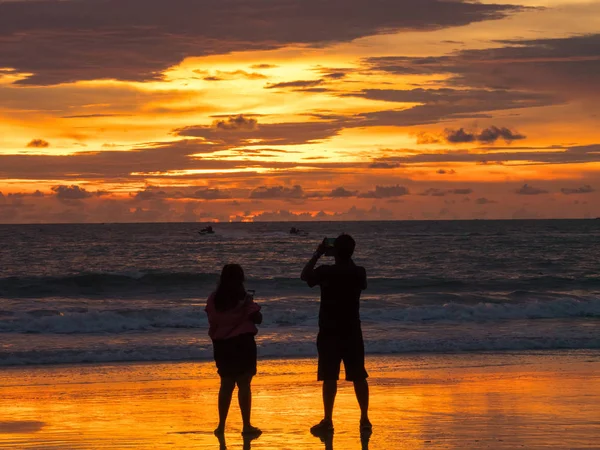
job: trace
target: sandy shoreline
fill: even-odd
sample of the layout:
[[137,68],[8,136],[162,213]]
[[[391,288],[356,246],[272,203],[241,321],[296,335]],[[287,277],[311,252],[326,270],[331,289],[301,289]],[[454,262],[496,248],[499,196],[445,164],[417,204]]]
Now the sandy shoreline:
[[[308,427],[319,420],[321,415],[320,388],[315,379],[315,361],[308,359],[262,361],[254,385],[253,422],[264,430],[264,435],[250,444],[252,449],[394,449],[429,448],[470,449],[556,448],[561,449],[600,448],[600,351],[564,351],[480,354],[373,356],[367,360],[371,378],[371,406],[374,431],[369,443],[359,441],[358,409],[350,384],[341,381],[336,406],[334,440],[326,446],[308,432]],[[220,448],[211,432],[216,422],[216,396],[218,381],[211,362],[185,363],[131,363],[66,366],[13,367],[0,369],[0,448],[25,449],[177,449]],[[227,449],[243,448],[238,407],[233,404],[226,435]]]

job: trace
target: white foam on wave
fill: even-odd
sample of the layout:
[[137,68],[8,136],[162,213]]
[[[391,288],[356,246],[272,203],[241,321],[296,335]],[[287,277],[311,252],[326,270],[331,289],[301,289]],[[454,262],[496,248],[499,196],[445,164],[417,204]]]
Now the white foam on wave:
[[392,308],[370,308],[366,303],[362,310],[362,320],[379,321],[395,321],[408,322],[431,321],[459,321],[457,322],[508,320],[565,318],[580,317],[600,317],[600,298],[559,298],[552,299],[517,302],[482,302],[475,304],[465,304],[454,302],[437,305],[415,306]]
[[[168,307],[150,307],[110,309],[78,308],[74,307],[34,309],[0,317],[0,333],[57,333],[61,334],[96,333],[117,333],[131,331],[151,331],[183,328],[204,329],[208,327],[206,315],[202,306],[181,306],[172,305]],[[364,302],[361,313],[363,323],[380,324],[433,322],[453,322],[462,323],[533,319],[600,318],[600,298],[559,298],[534,301],[466,304],[455,302],[417,306],[406,306],[393,301]],[[263,328],[276,329],[291,326],[316,326],[318,319],[318,304],[314,301],[298,301],[283,300],[262,302],[264,318]]]
[[[478,333],[466,333],[463,337],[455,336],[451,339],[446,336],[422,333],[418,336],[399,336],[393,339],[370,339],[367,331],[365,335],[365,345],[367,354],[440,353],[506,351],[556,350],[569,349],[600,349],[600,337],[591,329],[588,333],[575,332],[561,335],[530,335],[517,337],[509,335],[486,335]],[[202,361],[212,359],[212,347],[208,345],[142,345],[132,348],[107,347],[102,349],[54,350],[49,349],[42,351],[0,352],[0,366],[51,364],[98,363],[109,362],[176,361]],[[306,336],[287,336],[283,339],[259,339],[259,359],[316,357],[316,347],[313,334]]]
[[169,308],[163,309],[157,308],[104,310],[66,311],[62,312],[57,310],[40,315],[35,311],[25,312],[0,321],[0,332],[23,333],[57,333],[61,334],[92,333],[116,333],[130,331],[138,331],[169,328],[207,328],[208,324],[206,315],[201,307],[186,307],[184,308]]

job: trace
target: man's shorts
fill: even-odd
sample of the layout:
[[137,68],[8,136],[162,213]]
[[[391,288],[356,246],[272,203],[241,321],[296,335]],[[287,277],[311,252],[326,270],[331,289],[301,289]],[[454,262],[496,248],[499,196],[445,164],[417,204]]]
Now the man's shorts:
[[257,372],[257,348],[254,335],[247,333],[229,339],[213,341],[214,357],[217,367],[218,373],[221,377],[234,378],[244,375],[254,376]]
[[365,359],[364,344],[361,329],[346,333],[337,333],[333,334],[320,332],[317,338],[318,360],[318,380],[321,381],[339,380],[340,367],[342,360],[344,363],[345,373],[347,381],[358,381],[366,379],[368,376],[364,363]]

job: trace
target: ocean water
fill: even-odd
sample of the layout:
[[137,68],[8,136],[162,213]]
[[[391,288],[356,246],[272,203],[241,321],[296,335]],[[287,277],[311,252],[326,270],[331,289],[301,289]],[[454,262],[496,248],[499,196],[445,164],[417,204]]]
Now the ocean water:
[[214,235],[199,236],[200,224],[0,225],[0,365],[75,363],[110,361],[153,361],[210,359],[212,354],[204,308],[207,296],[214,290],[221,267],[230,262],[240,263],[247,273],[247,288],[256,290],[256,300],[263,306],[264,320],[257,339],[261,358],[315,356],[319,288],[309,289],[298,277],[320,239],[348,232],[357,240],[355,261],[366,267],[369,280],[361,308],[366,348],[370,354],[417,352],[467,352],[517,350],[600,349],[600,220],[545,221],[334,222],[297,224],[307,235],[290,235],[288,223],[216,224]]

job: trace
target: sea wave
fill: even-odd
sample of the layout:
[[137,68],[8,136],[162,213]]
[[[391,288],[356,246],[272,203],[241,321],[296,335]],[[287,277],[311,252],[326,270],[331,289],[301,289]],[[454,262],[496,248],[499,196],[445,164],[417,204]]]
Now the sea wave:
[[102,297],[133,294],[146,295],[153,292],[158,293],[171,290],[182,290],[207,286],[214,286],[219,276],[215,273],[171,272],[158,272],[142,273],[135,272],[133,273],[86,273],[61,276],[33,276],[0,278],[0,297],[6,298],[74,297],[79,296]]
[[[202,306],[172,306],[166,307],[150,307],[103,309],[76,307],[33,309],[0,315],[0,333],[47,333],[64,334],[117,333],[133,331],[158,331],[166,329],[205,329],[209,326]],[[472,304],[453,302],[423,305],[402,305],[397,302],[380,300],[364,302],[361,312],[363,323],[393,327],[397,323],[441,322],[446,321],[461,323],[518,320],[587,318],[600,318],[600,298],[557,298],[553,299],[512,302],[483,302]],[[318,306],[315,301],[288,301],[261,301],[264,317],[263,328],[317,326]]]
[[[503,336],[475,336],[468,335],[462,338],[450,339],[432,334],[420,333],[418,338],[365,340],[365,347],[367,355],[418,353],[440,353],[510,351],[600,349],[600,338],[597,334],[561,336],[531,336],[525,337]],[[208,343],[199,345],[142,345],[132,348],[108,347],[101,349],[58,349],[15,351],[0,350],[0,366],[121,362],[164,361],[206,361],[212,358],[212,348]],[[316,349],[314,339],[292,340],[288,337],[286,341],[272,340],[259,340],[258,347],[259,359],[316,357]]]
[[[114,273],[85,273],[60,276],[29,276],[0,278],[0,298],[38,298],[59,297],[72,298],[76,297],[105,298],[125,297],[130,298],[145,298],[161,296],[175,297],[201,293],[205,294],[215,287],[218,279],[218,273],[186,272],[154,272]],[[504,292],[533,291],[542,292],[551,291],[600,290],[600,275],[577,278],[554,276],[524,276],[520,278],[501,278],[497,279],[473,278],[460,279],[456,278],[409,276],[399,278],[385,277],[370,277],[368,292],[380,294],[422,292]],[[273,296],[290,294],[306,291],[306,285],[297,277],[272,276],[250,277],[247,281],[248,287],[254,288],[266,296]]]

